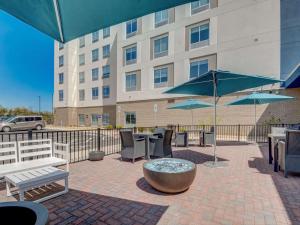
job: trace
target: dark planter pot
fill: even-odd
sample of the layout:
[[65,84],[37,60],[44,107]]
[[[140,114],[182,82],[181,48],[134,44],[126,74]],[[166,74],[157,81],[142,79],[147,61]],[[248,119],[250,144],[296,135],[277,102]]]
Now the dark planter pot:
[[188,133],[186,132],[180,132],[176,133],[176,146],[183,147],[187,147],[188,145]]
[[89,160],[92,161],[98,161],[103,160],[104,156],[105,156],[105,152],[101,151],[93,151],[89,152]]
[[49,224],[48,219],[48,212],[47,208],[40,204],[32,202],[2,202],[4,203],[0,203],[0,206],[1,224],[18,225],[22,224],[23,225],[44,225]]

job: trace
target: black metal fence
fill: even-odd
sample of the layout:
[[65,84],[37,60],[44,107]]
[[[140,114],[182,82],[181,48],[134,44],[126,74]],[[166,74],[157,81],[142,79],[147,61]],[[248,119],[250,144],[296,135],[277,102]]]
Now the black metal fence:
[[[66,143],[70,144],[70,162],[76,162],[88,159],[88,155],[89,151],[98,150],[104,151],[106,155],[118,153],[121,149],[121,142],[119,133],[120,129],[90,129],[86,130],[64,130],[26,131],[6,133],[0,132],[0,142],[20,141],[27,140],[48,139],[52,139],[53,142]],[[255,125],[217,125],[217,140],[226,141],[255,141]],[[189,140],[192,141],[198,142],[200,137],[199,132],[200,130],[213,131],[213,125],[170,125],[164,128],[174,129],[173,133],[187,131]],[[280,127],[289,127],[293,124],[267,124],[265,125],[257,125],[256,129],[257,131],[257,142],[267,142],[268,138],[268,133],[270,133],[273,126]],[[134,128],[134,132],[153,132],[156,127],[140,127],[138,128]]]

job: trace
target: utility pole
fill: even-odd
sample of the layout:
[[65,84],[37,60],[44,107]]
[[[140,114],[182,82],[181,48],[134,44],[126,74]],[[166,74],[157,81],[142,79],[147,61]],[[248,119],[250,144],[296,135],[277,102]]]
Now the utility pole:
[[38,96],[38,109],[40,115],[41,112],[41,96]]

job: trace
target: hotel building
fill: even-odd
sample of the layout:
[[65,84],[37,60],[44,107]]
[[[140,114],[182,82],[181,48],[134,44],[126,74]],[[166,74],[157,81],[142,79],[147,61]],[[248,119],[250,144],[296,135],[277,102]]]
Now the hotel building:
[[[108,125],[135,126],[149,126],[173,124],[191,124],[190,112],[175,110],[168,110],[167,105],[189,98],[199,98],[205,101],[213,101],[208,97],[202,97],[162,94],[167,89],[196,77],[209,70],[216,69],[241,73],[262,75],[289,80],[286,84],[269,86],[254,91],[265,91],[288,94],[294,96],[300,96],[298,74],[298,66],[300,62],[300,15],[297,10],[300,6],[300,0],[201,0],[151,14],[100,30],[64,44],[55,42],[54,98],[55,116],[55,124],[66,126],[104,126]],[[295,123],[300,121],[300,110],[296,101],[258,106],[259,123],[275,120],[287,123]],[[218,118],[219,124],[253,124],[253,115],[251,106],[235,106],[233,107],[220,107]],[[196,124],[210,124],[212,120],[212,109],[199,109],[194,112]],[[250,90],[220,98],[220,105],[255,90]]]

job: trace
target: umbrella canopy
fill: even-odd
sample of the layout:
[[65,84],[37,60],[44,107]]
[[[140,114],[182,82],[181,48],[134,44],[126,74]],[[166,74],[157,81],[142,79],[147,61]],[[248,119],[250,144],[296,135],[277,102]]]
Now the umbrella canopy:
[[259,104],[265,104],[294,99],[294,97],[289,96],[279,95],[264,93],[256,93],[256,92],[251,94],[240,98],[226,104],[225,105],[225,106],[236,105],[254,105],[254,117],[255,129],[254,127],[255,135],[255,143],[257,140],[257,128],[256,109],[256,105]]
[[175,94],[187,94],[194,95],[213,96],[215,95],[214,91],[216,91],[216,97],[220,97],[228,94],[247,89],[275,83],[282,81],[280,80],[268,77],[253,75],[247,75],[234,73],[226,71],[210,71],[196,78],[168,90],[164,93]]
[[177,86],[166,91],[165,93],[170,94],[186,94],[195,95],[214,96],[214,161],[206,163],[208,166],[217,167],[219,166],[218,161],[216,154],[216,121],[217,111],[216,107],[217,103],[217,97],[243,90],[275,83],[281,82],[281,80],[276,79],[268,77],[259,76],[253,75],[249,75],[234,73],[227,71],[214,71],[212,70],[196,78]]
[[226,106],[233,105],[247,105],[262,104],[266,104],[281,101],[290,100],[295,98],[290,96],[272,94],[264,93],[252,93],[252,94],[242,97],[226,104],[225,104]]
[[189,99],[190,100],[183,101],[172,105],[167,108],[170,109],[177,109],[190,110],[200,108],[213,107],[214,105],[210,103],[204,102],[199,100]]
[[0,8],[10,14],[57,40],[63,43],[87,34],[113,25],[149,14],[158,11],[173,7],[193,1],[194,0],[21,0],[0,0]]
[[213,104],[198,100],[192,99],[188,99],[190,100],[183,101],[172,105],[167,108],[170,109],[174,109],[189,110],[191,111],[192,123],[193,126],[194,124],[194,122],[193,109],[204,108],[211,107],[215,106]]

